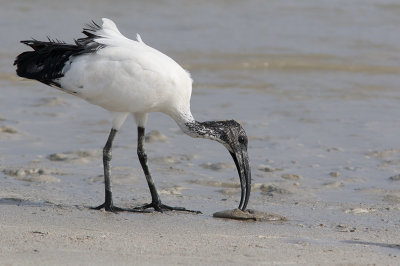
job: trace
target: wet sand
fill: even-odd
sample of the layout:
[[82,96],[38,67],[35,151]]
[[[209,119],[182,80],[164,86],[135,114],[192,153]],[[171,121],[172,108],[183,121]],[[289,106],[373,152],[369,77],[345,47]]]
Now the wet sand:
[[[181,5],[183,16],[172,16],[175,8],[150,4],[136,5],[121,0],[124,10],[108,4],[85,6],[77,10],[77,1],[68,1],[63,7],[40,0],[42,8],[38,9],[29,2],[10,2],[2,5],[0,29],[3,45],[0,49],[0,213],[0,263],[6,265],[101,265],[118,264],[163,265],[211,265],[362,264],[397,265],[400,254],[400,142],[399,43],[391,30],[398,18],[398,4],[369,1],[364,8],[346,2],[346,9],[317,2],[310,6],[306,5],[269,3],[268,7],[254,0],[227,8],[223,1],[202,6],[203,13],[193,4]],[[88,209],[103,202],[104,196],[102,150],[110,128],[109,114],[102,109],[38,83],[17,78],[11,65],[15,56],[26,48],[16,43],[30,37],[41,39],[48,35],[68,41],[78,37],[81,27],[92,19],[98,20],[103,16],[108,16],[121,24],[121,31],[132,38],[138,31],[146,42],[171,55],[191,72],[194,82],[192,112],[198,120],[235,119],[242,123],[249,137],[249,154],[253,180],[249,208],[262,213],[272,213],[286,217],[288,221],[240,221],[212,217],[215,212],[234,209],[239,204],[240,186],[235,167],[226,149],[221,144],[185,136],[170,118],[162,114],[150,114],[147,128],[146,147],[154,180],[164,203],[199,210],[203,214],[175,213],[109,213]],[[136,129],[132,117],[128,119],[117,136],[113,151],[112,178],[114,201],[117,206],[129,208],[149,202],[150,196],[136,153]],[[52,16],[57,22],[47,23]],[[209,14],[206,21],[201,14]]]
[[281,213],[285,213],[292,219],[303,219],[284,222],[261,222],[226,220],[213,218],[207,213],[198,215],[178,213],[160,214],[132,214],[128,213],[114,214],[90,210],[80,207],[56,205],[51,203],[34,201],[2,198],[1,203],[1,237],[0,259],[3,265],[40,265],[113,264],[168,265],[184,264],[197,265],[213,264],[226,265],[230,264],[253,265],[312,264],[349,264],[354,265],[377,264],[396,265],[399,258],[398,230],[392,222],[393,217],[391,213],[398,210],[375,206],[372,211],[370,206],[362,206],[365,212],[345,212],[355,206],[343,204],[339,205],[311,204],[300,203],[294,212],[286,208],[279,208]]
[[[66,115],[62,106],[52,107],[24,106],[35,118],[8,119],[9,113],[2,111],[5,127],[14,127],[16,132],[4,132],[1,171],[2,188],[0,194],[1,221],[0,260],[4,265],[101,264],[174,265],[179,264],[242,264],[247,265],[268,264],[382,264],[395,265],[399,258],[399,226],[400,216],[399,177],[395,174],[399,153],[395,148],[370,151],[359,146],[344,145],[337,139],[326,145],[300,145],[301,141],[285,137],[271,129],[266,140],[257,132],[266,130],[250,118],[245,125],[253,137],[250,146],[253,180],[249,209],[286,216],[287,221],[275,222],[229,220],[212,217],[213,213],[237,207],[240,196],[240,186],[233,163],[222,146],[202,140],[193,140],[180,133],[172,121],[165,120],[165,116],[157,114],[150,116],[151,128],[164,129],[161,138],[158,132],[149,134],[147,146],[151,169],[162,200],[168,204],[203,211],[197,215],[185,213],[145,214],[125,213],[113,214],[88,209],[101,203],[104,196],[101,157],[101,148],[109,127],[99,118],[94,119],[101,109],[86,107],[85,103],[66,96],[65,105],[79,108]],[[116,206],[132,207],[147,203],[150,198],[147,186],[136,157],[135,129],[131,119],[122,129],[113,152],[112,183]],[[209,95],[194,95],[195,102],[206,103]],[[217,102],[212,108],[222,113],[228,109]],[[253,96],[239,92],[235,93],[240,99]],[[27,93],[32,89],[29,83],[20,89]],[[85,117],[74,113],[85,109]],[[54,93],[45,87],[39,89],[50,93]],[[65,123],[60,132],[60,119]],[[375,180],[374,176],[378,171],[380,179]],[[42,98],[42,92],[36,96]]]

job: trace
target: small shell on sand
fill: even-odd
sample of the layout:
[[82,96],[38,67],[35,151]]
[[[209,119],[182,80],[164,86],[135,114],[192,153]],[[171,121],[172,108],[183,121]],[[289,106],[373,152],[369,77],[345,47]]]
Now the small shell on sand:
[[244,220],[261,221],[265,222],[270,221],[287,221],[287,218],[283,216],[276,214],[258,211],[249,209],[244,211],[243,211],[239,209],[234,209],[232,210],[228,210],[217,212],[213,214],[213,217],[220,218],[233,219],[240,220]]

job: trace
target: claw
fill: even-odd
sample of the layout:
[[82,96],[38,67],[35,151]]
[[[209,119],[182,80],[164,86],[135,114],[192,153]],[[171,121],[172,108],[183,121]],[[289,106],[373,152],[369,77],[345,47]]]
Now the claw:
[[105,210],[105,211],[117,213],[115,212],[126,211],[128,210],[126,209],[125,209],[112,205],[114,204],[108,204],[104,203],[96,207],[90,207],[90,209],[96,210],[100,210],[104,208]]
[[200,214],[202,213],[200,211],[190,210],[187,209],[182,207],[173,207],[160,203],[162,202],[157,203],[151,202],[153,203],[145,204],[145,205],[133,208],[132,210],[143,211],[149,208],[153,208],[154,210],[163,213],[161,212],[168,211],[180,211],[193,213]]

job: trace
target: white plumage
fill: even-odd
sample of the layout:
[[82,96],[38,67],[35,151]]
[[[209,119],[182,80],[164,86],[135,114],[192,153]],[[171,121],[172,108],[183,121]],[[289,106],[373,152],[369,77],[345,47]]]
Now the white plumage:
[[131,40],[122,35],[112,21],[104,18],[103,21],[102,30],[95,32],[99,37],[93,40],[106,46],[95,53],[87,54],[71,58],[63,70],[64,76],[59,81],[63,89],[76,95],[93,104],[101,106],[106,109],[113,112],[113,127],[118,130],[129,113],[133,113],[139,126],[145,126],[146,114],[150,112],[163,112],[170,116],[181,126],[186,122],[193,120],[190,110],[190,100],[192,89],[192,81],[189,73],[172,59],[159,51],[147,45],[138,36],[138,41]]

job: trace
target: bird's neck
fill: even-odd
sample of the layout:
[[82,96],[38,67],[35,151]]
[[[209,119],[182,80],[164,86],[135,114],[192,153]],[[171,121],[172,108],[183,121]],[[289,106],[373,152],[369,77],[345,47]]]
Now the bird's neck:
[[220,137],[220,129],[217,121],[213,121],[199,122],[195,120],[191,113],[186,114],[182,114],[178,116],[174,117],[174,119],[177,123],[184,133],[194,138],[204,138],[219,141]]
[[185,124],[185,128],[184,132],[188,135],[195,138],[203,138],[220,141],[220,131],[217,126],[217,121],[208,121],[204,122],[192,121],[194,122],[189,122]]

